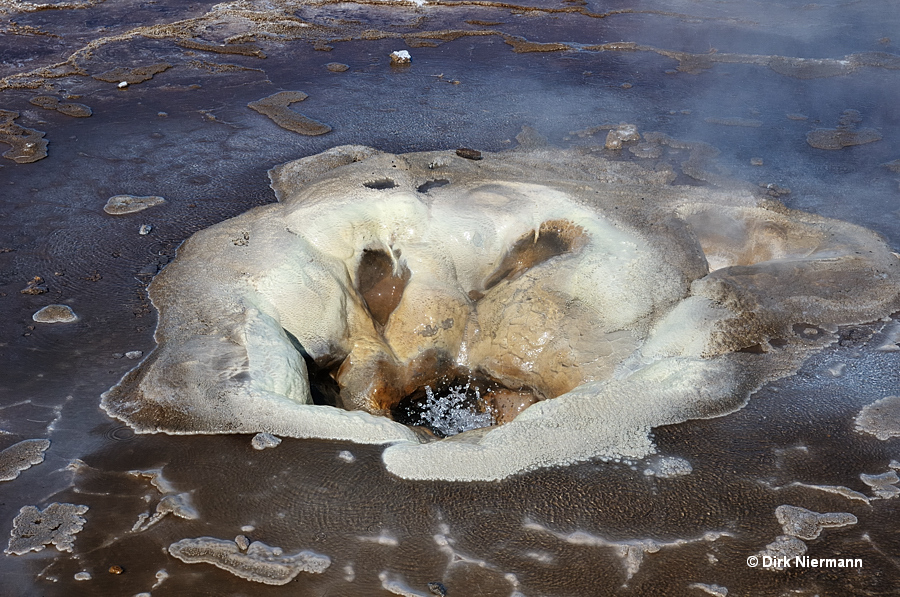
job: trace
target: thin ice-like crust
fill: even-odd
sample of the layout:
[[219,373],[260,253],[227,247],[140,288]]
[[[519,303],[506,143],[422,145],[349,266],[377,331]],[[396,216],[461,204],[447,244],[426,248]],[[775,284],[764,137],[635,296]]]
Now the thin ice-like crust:
[[280,548],[269,546],[259,541],[251,543],[244,552],[236,542],[208,537],[201,537],[193,539],[184,539],[170,545],[168,550],[171,555],[186,563],[208,563],[216,566],[246,580],[272,585],[284,585],[294,579],[300,572],[321,573],[330,566],[330,558],[308,551],[302,551],[295,554],[285,555]]
[[60,552],[71,552],[75,539],[74,535],[81,531],[86,521],[82,516],[89,510],[87,506],[64,503],[51,503],[43,511],[34,506],[25,506],[21,508],[19,514],[14,518],[8,546],[4,553],[21,555],[31,551],[41,551],[47,545],[53,544]]
[[21,472],[34,465],[42,463],[44,459],[44,453],[50,446],[50,440],[44,439],[27,439],[19,442],[3,450],[0,454],[0,481],[9,481],[17,478]]
[[857,431],[868,433],[874,435],[880,440],[886,440],[896,437],[900,437],[900,396],[888,396],[863,407],[855,420]]
[[825,528],[840,527],[856,524],[858,519],[853,515],[848,513],[818,513],[800,507],[789,505],[781,505],[776,509],[775,514],[778,521],[782,526],[783,533],[804,540],[812,540],[817,538]]
[[[900,263],[878,235],[857,226],[787,209],[745,190],[671,186],[672,172],[549,148],[484,155],[481,161],[463,159],[451,151],[396,155],[349,145],[281,166],[269,173],[280,203],[264,206],[195,234],[180,248],[178,258],[156,277],[149,292],[160,313],[156,351],[103,397],[103,408],[141,432],[194,433],[266,433],[286,437],[312,437],[392,444],[383,455],[389,470],[408,479],[497,479],[526,470],[601,457],[643,457],[652,451],[650,428],[734,411],[763,383],[793,373],[807,354],[833,341],[834,326],[866,322],[900,309]],[[424,445],[411,430],[380,415],[430,369],[449,363],[480,370],[512,388],[529,387],[542,399],[506,425]],[[399,272],[412,272],[387,323],[375,322],[354,284],[366,251],[382,251]],[[338,374],[346,410],[312,404],[301,348],[312,359],[344,363]]]
[[157,205],[164,204],[165,200],[161,197],[157,196],[116,195],[110,198],[104,207],[104,211],[111,215],[123,215],[138,212]]

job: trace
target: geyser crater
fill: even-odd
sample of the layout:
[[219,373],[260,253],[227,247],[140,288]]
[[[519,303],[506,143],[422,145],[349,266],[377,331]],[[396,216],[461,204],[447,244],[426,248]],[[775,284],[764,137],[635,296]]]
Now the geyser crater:
[[471,161],[447,151],[393,155],[362,146],[343,146],[274,168],[269,175],[279,200],[194,234],[150,286],[150,297],[159,311],[156,351],[103,396],[102,407],[140,432],[193,433],[256,433],[389,444],[382,455],[389,470],[405,478],[468,480],[497,479],[525,470],[600,457],[642,458],[654,450],[648,434],[652,427],[732,412],[765,382],[793,373],[807,354],[833,341],[836,326],[870,321],[900,308],[900,263],[877,234],[854,225],[786,209],[750,190],[671,185],[675,172],[656,163],[618,162],[557,148],[506,152]]

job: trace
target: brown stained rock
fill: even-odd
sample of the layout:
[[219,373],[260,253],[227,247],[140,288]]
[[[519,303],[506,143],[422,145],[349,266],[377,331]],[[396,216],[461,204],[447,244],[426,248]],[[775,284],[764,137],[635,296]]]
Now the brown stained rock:
[[332,130],[330,126],[293,111],[289,108],[291,104],[305,100],[308,96],[304,93],[299,91],[283,91],[247,104],[248,107],[268,117],[279,126],[286,129],[303,135],[314,136],[325,134]]
[[496,424],[505,424],[510,422],[529,406],[539,401],[539,399],[534,393],[526,391],[516,391],[504,389],[500,389],[496,391],[488,394],[483,398],[490,408]]
[[225,54],[252,56],[260,58],[266,58],[266,55],[257,44],[247,43],[235,43],[222,45],[203,40],[189,39],[184,39],[176,42],[179,46],[190,49]]
[[569,253],[575,253],[587,242],[584,229],[565,220],[555,220],[543,222],[538,230],[529,232],[518,239],[510,248],[494,271],[484,283],[484,289],[488,290],[504,280],[513,281],[532,268],[554,257]]
[[388,319],[399,303],[410,276],[409,269],[402,265],[398,265],[396,272],[393,259],[384,251],[365,251],[357,270],[357,287],[372,317],[382,326],[386,324]]
[[19,117],[19,113],[14,111],[0,110],[0,142],[12,146],[2,156],[19,163],[29,163],[37,161],[47,156],[47,149],[48,141],[43,138],[46,133],[36,130],[23,127],[13,121]]
[[501,21],[493,21],[473,19],[469,19],[465,21],[466,23],[474,26],[478,26],[493,27],[505,24]]
[[31,280],[29,281],[26,287],[20,291],[21,294],[34,295],[46,293],[48,290],[41,277],[36,276]]
[[413,37],[406,37],[402,39],[408,47],[415,48],[433,47],[437,47],[441,44],[439,42],[431,41],[419,38]]
[[460,148],[455,151],[457,156],[467,159],[476,161],[482,159],[482,155],[480,151],[468,148]]
[[519,36],[509,35],[503,35],[504,42],[512,47],[514,52],[519,53],[546,52],[552,52],[568,50],[572,48],[568,44],[553,42],[549,43],[533,42]]
[[196,69],[201,69],[214,74],[231,73],[246,71],[265,72],[261,69],[248,67],[236,64],[222,63],[204,60],[191,60],[184,64]]
[[331,62],[325,65],[327,69],[332,72],[344,72],[349,69],[349,65],[341,63],[335,62]]
[[791,193],[791,188],[783,187],[774,183],[760,183],[759,186],[764,189],[767,195],[773,197],[777,198]]
[[172,67],[171,64],[163,62],[134,68],[118,67],[93,76],[93,78],[102,81],[112,83],[118,83],[125,82],[130,85],[140,83],[151,79],[155,75],[165,71]]

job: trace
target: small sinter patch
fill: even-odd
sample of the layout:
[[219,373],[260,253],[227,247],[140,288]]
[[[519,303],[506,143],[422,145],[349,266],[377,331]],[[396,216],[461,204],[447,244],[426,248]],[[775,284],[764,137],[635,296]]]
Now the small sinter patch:
[[87,506],[64,503],[51,503],[43,511],[33,506],[23,506],[14,520],[9,545],[4,551],[8,554],[22,555],[30,551],[41,551],[47,545],[53,544],[60,552],[72,552],[75,534],[82,530],[86,520],[81,516],[89,510]]
[[208,563],[216,566],[246,580],[271,585],[283,585],[289,583],[301,572],[320,573],[329,567],[331,562],[328,557],[307,551],[286,555],[279,547],[272,547],[258,541],[251,543],[244,552],[236,542],[207,537],[193,539],[184,539],[172,544],[168,549],[171,555],[186,563]]
[[78,317],[68,305],[58,304],[44,306],[32,316],[33,321],[41,323],[70,323],[78,320]]
[[263,450],[277,447],[282,441],[281,439],[269,433],[258,433],[252,438],[251,443],[254,450]]
[[775,514],[785,534],[804,540],[810,540],[818,538],[824,528],[841,527],[856,524],[858,519],[853,515],[848,513],[817,513],[800,507],[788,505],[782,505],[777,508]]
[[322,135],[331,131],[331,127],[325,124],[303,115],[293,110],[289,106],[294,103],[307,99],[308,95],[299,91],[282,91],[253,102],[247,103],[248,107],[270,118],[274,123],[283,128],[300,134],[312,136]]
[[832,129],[824,129],[818,128],[811,131],[807,134],[807,143],[815,148],[829,150],[838,150],[845,147],[870,143],[881,140],[883,136],[874,128],[857,128],[858,124],[861,120],[860,113],[855,110],[846,110],[842,115],[836,128]]
[[29,439],[18,442],[0,452],[0,481],[9,481],[17,478],[21,472],[28,469],[32,466],[44,462],[44,453],[50,446],[50,440],[44,439]]
[[2,156],[21,164],[34,162],[46,157],[48,141],[44,139],[45,133],[41,131],[20,126],[14,122],[19,116],[18,112],[0,109],[0,142],[12,146]]
[[855,422],[857,431],[868,433],[875,436],[880,440],[887,440],[894,437],[900,437],[900,396],[888,396],[865,406],[856,417]]
[[155,75],[165,71],[172,67],[172,64],[162,62],[133,68],[117,67],[92,76],[93,78],[101,81],[118,84],[122,87],[121,83],[125,83],[129,85],[137,84],[151,79]]
[[162,197],[156,196],[117,195],[110,198],[104,207],[104,211],[108,214],[113,215],[121,215],[139,212],[151,207],[165,203],[165,201]]

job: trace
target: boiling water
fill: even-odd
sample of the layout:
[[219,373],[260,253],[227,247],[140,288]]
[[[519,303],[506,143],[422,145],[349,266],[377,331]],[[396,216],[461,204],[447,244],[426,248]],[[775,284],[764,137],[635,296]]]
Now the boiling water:
[[481,403],[481,394],[477,388],[473,388],[474,400],[469,393],[470,384],[463,386],[458,385],[450,387],[446,393],[436,395],[430,386],[425,386],[426,400],[420,416],[421,423],[427,426],[439,435],[445,437],[454,435],[467,431],[491,426],[494,418],[489,410],[479,412],[478,408]]

